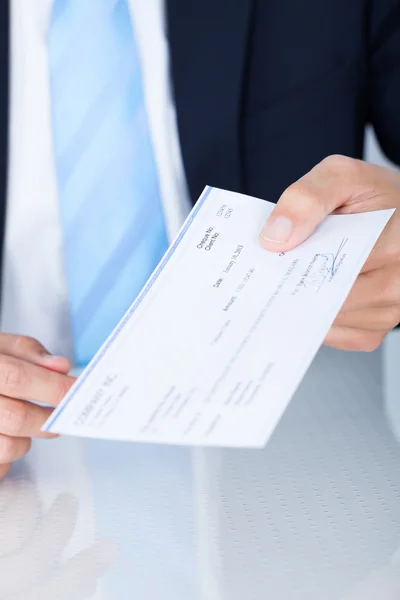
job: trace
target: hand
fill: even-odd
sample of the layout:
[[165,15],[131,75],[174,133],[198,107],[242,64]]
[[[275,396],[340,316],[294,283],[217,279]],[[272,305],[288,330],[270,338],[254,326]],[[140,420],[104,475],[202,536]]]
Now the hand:
[[0,600],[41,600],[68,599],[81,600],[94,597],[97,582],[110,568],[115,561],[116,549],[112,542],[102,541],[96,543],[66,561],[62,561],[62,555],[75,529],[78,516],[78,503],[75,497],[69,494],[59,494],[47,511],[43,509],[34,482],[24,479],[9,478],[0,484],[0,508],[4,517],[0,523]]
[[[58,405],[73,383],[74,379],[67,376],[70,366],[69,361],[61,357],[51,356],[39,342],[30,338],[0,334],[0,478],[7,474],[11,463],[25,455],[29,450],[32,437],[50,438],[55,436],[40,431],[42,426],[53,410],[49,407]],[[33,402],[41,403],[48,406],[39,406]]]
[[[400,175],[394,171],[342,156],[331,156],[323,161],[297,182],[285,191],[263,229],[260,238],[262,246],[268,250],[278,252],[291,250],[308,238],[323,219],[330,213],[341,214],[357,213],[390,208],[400,208]],[[326,339],[324,344],[345,350],[374,351],[382,342],[386,334],[400,322],[400,210],[397,210],[386,227],[359,276]]]

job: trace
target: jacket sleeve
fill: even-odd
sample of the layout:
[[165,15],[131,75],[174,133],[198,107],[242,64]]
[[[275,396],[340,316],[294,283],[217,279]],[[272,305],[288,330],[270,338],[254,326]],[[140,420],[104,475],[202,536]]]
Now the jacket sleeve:
[[370,0],[368,24],[368,71],[367,118],[374,128],[378,139],[383,151],[391,161],[400,165],[400,0]]

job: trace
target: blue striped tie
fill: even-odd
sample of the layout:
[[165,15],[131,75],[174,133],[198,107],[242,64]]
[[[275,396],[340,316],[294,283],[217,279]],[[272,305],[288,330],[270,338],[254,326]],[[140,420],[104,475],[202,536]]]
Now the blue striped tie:
[[156,169],[146,115],[139,57],[126,0],[54,0],[49,33],[50,73],[52,97],[54,141],[66,270],[76,365],[81,366],[87,364],[135,298],[167,248],[167,238]]

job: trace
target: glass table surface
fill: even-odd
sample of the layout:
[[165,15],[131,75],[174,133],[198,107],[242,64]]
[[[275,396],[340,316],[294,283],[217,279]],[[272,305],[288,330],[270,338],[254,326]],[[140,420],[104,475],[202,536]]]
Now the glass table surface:
[[299,600],[389,600],[400,598],[400,395],[396,387],[398,361],[389,340],[385,347],[371,354],[346,354],[323,347],[268,444],[263,451],[166,447],[65,438],[35,442],[29,456],[15,465],[8,477],[0,483],[0,600],[76,600],[91,598],[98,600]]

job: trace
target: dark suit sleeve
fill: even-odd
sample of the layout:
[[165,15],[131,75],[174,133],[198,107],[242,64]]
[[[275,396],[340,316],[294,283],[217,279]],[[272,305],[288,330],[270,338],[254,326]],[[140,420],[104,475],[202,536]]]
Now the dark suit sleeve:
[[368,120],[373,126],[381,146],[384,152],[390,160],[400,165],[400,0],[371,0],[370,5],[368,29],[369,54],[368,67],[368,101],[367,112]]

